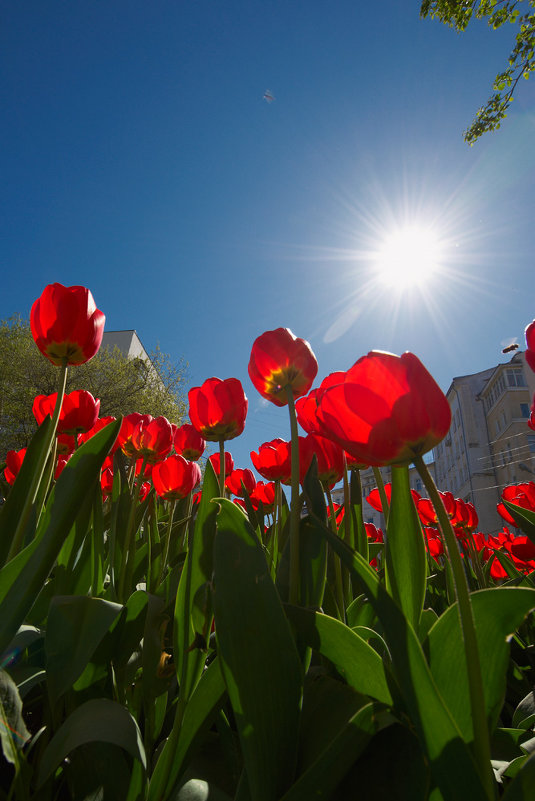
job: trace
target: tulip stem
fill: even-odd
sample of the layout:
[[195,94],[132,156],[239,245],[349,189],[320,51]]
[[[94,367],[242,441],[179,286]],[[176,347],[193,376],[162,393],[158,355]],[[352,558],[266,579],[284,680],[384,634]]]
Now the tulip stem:
[[300,593],[300,553],[299,530],[299,492],[300,486],[299,477],[299,445],[297,420],[292,387],[289,383],[285,388],[290,418],[291,440],[291,495],[290,518],[290,567],[289,602],[293,605],[299,605]]
[[144,455],[141,469],[138,476],[138,480],[135,484],[134,493],[130,509],[125,539],[123,545],[119,583],[118,595],[120,603],[125,603],[127,599],[124,595],[125,587],[133,575],[134,567],[134,560],[135,556],[134,552],[130,553],[133,530],[135,526],[135,522],[136,508],[138,504],[141,487],[147,463],[147,457]]
[[[335,596],[340,618],[343,623],[346,623],[345,608],[346,610],[344,587],[341,562],[336,553],[331,552],[335,575]],[[334,534],[338,536],[336,517],[332,495],[330,490],[327,486],[325,490],[328,502],[330,515],[330,526]]]
[[[68,362],[66,356],[61,363],[60,384],[52,419],[48,442],[41,452],[39,461],[36,465],[30,489],[26,498],[23,509],[18,522],[8,554],[7,561],[11,559],[20,551],[31,510],[36,501],[48,458],[53,445],[66,387],[68,370]],[[52,465],[52,476],[55,470]]]
[[159,578],[158,585],[162,584],[164,576],[166,566],[169,554],[169,550],[171,538],[172,527],[174,511],[175,511],[176,500],[172,500],[170,503],[169,512],[169,519],[168,523],[166,540],[164,548],[164,553],[161,562],[160,574]]
[[224,440],[220,438],[219,443],[220,466],[219,477],[219,483],[220,497],[225,498],[225,451]]
[[381,501],[382,510],[385,523],[385,530],[388,523],[389,508],[389,504],[384,485],[383,479],[379,467],[372,467],[373,472],[377,485]]
[[491,757],[480,661],[475,625],[470,599],[468,585],[457,544],[457,540],[445,507],[431,475],[421,456],[414,458],[414,463],[423,481],[436,512],[446,545],[449,559],[451,565],[464,645],[474,737],[473,746],[475,760],[489,800],[494,798],[494,781],[491,765]]

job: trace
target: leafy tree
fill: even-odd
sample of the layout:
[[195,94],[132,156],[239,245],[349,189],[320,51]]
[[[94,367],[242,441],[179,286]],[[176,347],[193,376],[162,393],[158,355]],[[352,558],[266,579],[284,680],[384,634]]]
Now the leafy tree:
[[494,92],[483,107],[479,109],[473,122],[464,133],[465,142],[472,144],[485,132],[498,129],[506,116],[518,83],[523,76],[526,80],[535,69],[535,0],[446,0],[423,0],[421,7],[421,16],[435,18],[459,32],[464,31],[473,18],[486,19],[489,26],[496,30],[507,23],[515,25],[516,34],[515,43],[509,56],[507,68],[496,76],[493,85]]
[[[69,368],[67,392],[77,389],[85,389],[101,400],[100,416],[110,415],[117,416],[137,411],[155,416],[164,415],[172,422],[180,424],[187,412],[185,399],[186,385],[186,366],[183,362],[175,363],[158,348],[151,354],[149,363],[141,358],[129,359],[116,348],[102,348],[95,357],[84,365]],[[58,369],[43,357],[33,342],[29,322],[17,316],[0,322],[0,459],[8,450],[25,447],[36,429],[36,424],[32,411],[33,400],[37,394],[50,394],[57,391]]]

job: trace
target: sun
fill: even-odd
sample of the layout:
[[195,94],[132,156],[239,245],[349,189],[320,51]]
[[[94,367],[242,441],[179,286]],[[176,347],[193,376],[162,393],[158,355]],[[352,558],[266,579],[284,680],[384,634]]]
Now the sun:
[[404,290],[414,287],[421,287],[429,282],[439,272],[442,253],[441,243],[438,236],[432,229],[417,225],[410,225],[395,230],[386,235],[374,255],[375,268],[377,272],[376,277],[382,284],[392,289]]

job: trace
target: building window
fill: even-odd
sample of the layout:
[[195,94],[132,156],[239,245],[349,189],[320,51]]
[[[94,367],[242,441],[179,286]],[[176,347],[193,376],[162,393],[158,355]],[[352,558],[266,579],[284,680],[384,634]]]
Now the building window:
[[535,435],[531,434],[528,434],[527,437],[528,445],[530,453],[535,453]]
[[521,403],[520,406],[521,413],[521,417],[526,418],[530,417],[530,413],[529,404],[527,403]]
[[507,381],[507,385],[510,387],[522,387],[526,386],[525,378],[521,369],[509,369],[506,371]]

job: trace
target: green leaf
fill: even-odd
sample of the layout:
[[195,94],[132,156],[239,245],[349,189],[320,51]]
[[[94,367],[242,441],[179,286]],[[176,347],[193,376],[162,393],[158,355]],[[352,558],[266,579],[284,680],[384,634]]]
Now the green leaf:
[[318,609],[322,604],[327,573],[327,544],[321,532],[314,521],[317,517],[325,525],[327,518],[324,492],[317,476],[317,460],[315,456],[310,467],[306,474],[303,487],[308,508],[314,512],[315,517],[306,517],[300,520],[300,534],[299,538],[300,546],[300,589],[302,605]]
[[533,797],[533,789],[535,786],[535,754],[532,754],[524,763],[507,789],[503,797],[502,801],[530,801]]
[[47,746],[40,761],[37,779],[38,788],[42,785],[52,773],[75,748],[90,742],[102,742],[114,744],[122,748],[141,763],[146,769],[146,757],[141,735],[135,720],[127,710],[116,702],[103,698],[90,700],[80,706],[66,719]]
[[385,543],[386,581],[387,588],[404,613],[414,630],[418,632],[420,617],[422,612],[426,587],[426,552],[420,523],[410,490],[409,469],[405,467],[392,467],[392,494],[388,519],[386,545]]
[[150,781],[147,801],[159,801],[163,798],[169,798],[168,794],[180,779],[186,767],[191,753],[213,721],[216,713],[226,697],[226,691],[217,656],[202,675],[186,707],[177,740],[171,735],[163,748]]
[[330,660],[347,683],[358,692],[389,705],[393,702],[388,685],[383,661],[371,646],[341,622],[331,617],[315,612],[297,607],[286,606],[286,613],[296,632],[298,638],[318,653]]
[[[470,751],[438,691],[416,634],[399,607],[382,586],[376,573],[360,555],[353,552],[327,529],[324,529],[324,535],[367,595],[383,627],[383,635],[392,657],[392,671],[401,691],[407,711],[430,765],[436,783],[439,787],[445,801],[456,801],[460,798],[469,798],[473,801],[488,801]],[[450,767],[455,763],[455,771]]]
[[215,586],[214,595],[216,634],[221,668],[232,706],[241,743],[251,796],[257,801],[275,801],[292,782],[295,770],[302,685],[301,665],[293,638],[278,595],[269,573],[263,550],[246,518],[236,506],[226,499],[219,499],[218,531],[215,541],[214,570]]
[[525,728],[524,721],[528,720],[535,715],[535,691],[530,691],[520,702],[515,710],[512,720],[513,727],[518,728]]
[[[3,534],[0,538],[0,567],[5,564],[17,526],[33,481],[34,474],[47,457],[52,421],[48,416],[35,433],[28,447],[20,470],[5,502],[0,509],[0,530]],[[27,528],[26,537],[30,533],[36,522],[34,517]]]
[[[486,710],[490,731],[494,730],[502,707],[510,649],[507,639],[520,625],[530,610],[535,607],[535,590],[526,588],[500,587],[473,592],[470,597],[473,611],[479,653],[483,667],[482,676]],[[425,647],[429,655],[429,662],[437,687],[467,742],[473,739],[473,726],[470,709],[469,694],[463,642],[458,613],[458,604],[456,603],[445,611],[430,630]]]
[[177,668],[177,677],[183,699],[186,703],[202,673],[206,655],[200,646],[208,641],[212,619],[210,589],[213,567],[213,545],[216,532],[217,505],[211,502],[219,493],[218,481],[210,461],[206,467],[203,489],[196,520],[193,536],[179,582],[174,614],[174,625],[175,661]]
[[47,660],[48,687],[52,704],[55,704],[60,696],[69,689],[84,671],[93,654],[122,610],[122,606],[105,600],[83,596],[57,596],[51,601],[45,640],[45,649]]
[[427,801],[435,796],[429,795],[429,770],[417,739],[410,730],[395,721],[393,724],[381,729],[373,738],[337,789],[337,795],[340,799],[351,798],[352,788],[358,787],[359,797],[368,801],[382,801],[386,799],[398,801]]
[[0,572],[0,601],[5,611],[0,618],[0,652],[4,650],[19,628],[35,601],[55,563],[58,554],[77,516],[81,504],[88,490],[92,492],[94,483],[98,477],[102,463],[116,438],[121,422],[120,420],[108,425],[91,438],[74,453],[61,474],[56,485],[52,491],[40,519],[36,535],[37,544],[29,545],[29,557],[25,556],[26,549],[16,557],[16,571],[8,563]]
[[505,500],[503,500],[504,505],[516,521],[518,526],[528,537],[531,541],[535,543],[535,512],[524,508]]
[[5,759],[16,766],[18,758],[16,752],[21,750],[30,737],[22,715],[22,702],[17,688],[11,676],[4,670],[0,670],[0,742]]
[[380,722],[377,705],[372,703],[365,706],[357,712],[339,732],[318,758],[297,780],[280,801],[309,801],[313,799],[320,801],[328,801],[333,798],[332,794],[357,757],[361,754],[379,728]]

